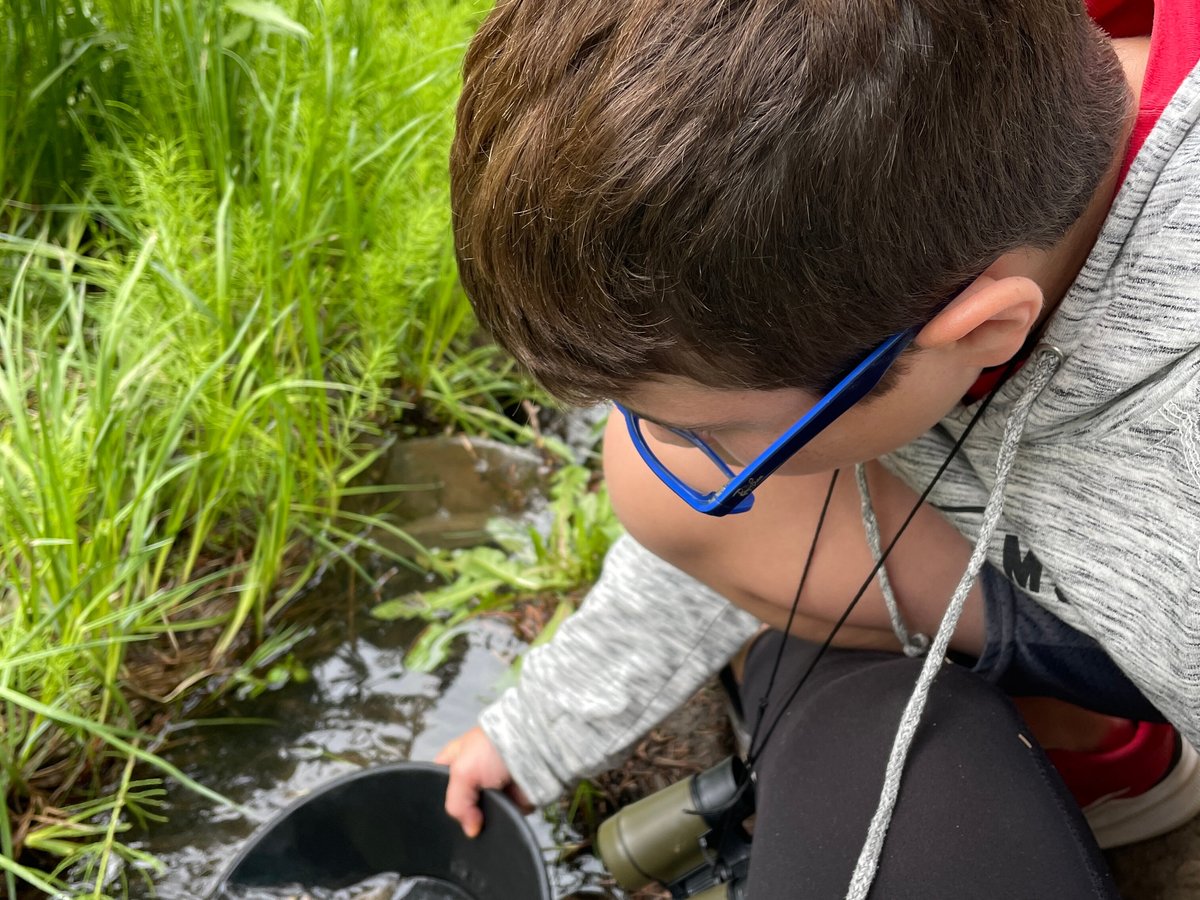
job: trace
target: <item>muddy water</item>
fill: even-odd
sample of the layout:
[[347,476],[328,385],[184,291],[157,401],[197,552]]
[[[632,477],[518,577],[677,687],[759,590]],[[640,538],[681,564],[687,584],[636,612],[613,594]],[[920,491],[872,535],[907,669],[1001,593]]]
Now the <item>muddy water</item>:
[[[301,658],[312,677],[225,708],[224,714],[248,721],[200,728],[167,755],[177,766],[248,810],[244,816],[174,787],[168,794],[169,823],[155,826],[139,845],[163,860],[167,868],[148,888],[131,872],[130,897],[194,900],[208,896],[218,875],[255,828],[300,796],[329,780],[360,767],[402,760],[429,760],[450,739],[472,726],[481,708],[502,690],[512,661],[523,648],[504,622],[480,620],[457,643],[453,657],[436,674],[406,672],[402,658],[422,627],[418,622],[375,622],[367,613],[375,598],[360,586],[353,596],[346,580],[329,574],[305,605],[318,610],[319,634],[302,645]],[[432,443],[415,451],[431,486],[453,477],[459,497],[453,509],[440,502],[420,506],[414,521],[433,532],[448,531],[469,541],[490,514],[516,512],[526,501],[510,488],[537,462],[527,456],[517,461],[489,446],[484,457],[477,446],[461,451]],[[571,866],[557,864],[556,839],[571,839],[536,814],[529,819],[544,849],[556,898],[618,897],[596,885],[598,874],[593,860]],[[412,589],[413,583],[379,560],[364,561],[384,585],[384,599]],[[403,467],[387,474],[396,483],[413,475]]]

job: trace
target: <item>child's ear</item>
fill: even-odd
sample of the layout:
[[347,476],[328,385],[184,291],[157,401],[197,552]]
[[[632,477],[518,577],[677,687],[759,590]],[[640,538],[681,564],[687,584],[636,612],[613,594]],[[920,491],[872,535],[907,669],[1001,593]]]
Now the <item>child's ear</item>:
[[1007,276],[998,278],[985,274],[977,279],[919,332],[913,343],[920,349],[951,349],[964,355],[963,362],[984,368],[1005,363],[1017,353],[1036,324],[1044,305],[1043,292],[1037,283],[1024,276]]

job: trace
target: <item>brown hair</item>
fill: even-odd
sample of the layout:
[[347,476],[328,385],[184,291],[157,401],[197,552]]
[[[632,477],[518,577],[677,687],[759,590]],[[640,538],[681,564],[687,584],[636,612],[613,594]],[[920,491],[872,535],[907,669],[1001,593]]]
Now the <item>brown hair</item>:
[[1110,45],[1086,15],[1081,0],[500,0],[470,45],[451,163],[454,223],[461,278],[481,321],[551,392],[572,403],[615,397],[654,375],[678,374],[715,387],[822,389],[885,336],[924,322],[952,290],[1015,247],[1053,245],[1082,213],[1116,154],[1129,102],[1125,79]]

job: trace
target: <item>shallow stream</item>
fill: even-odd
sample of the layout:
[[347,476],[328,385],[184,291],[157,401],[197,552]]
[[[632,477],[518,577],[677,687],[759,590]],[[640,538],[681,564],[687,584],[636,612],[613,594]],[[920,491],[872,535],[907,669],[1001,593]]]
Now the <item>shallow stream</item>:
[[[344,621],[329,628],[346,636],[336,643],[324,635],[309,662],[312,678],[239,704],[230,714],[272,720],[273,724],[224,725],[204,728],[196,742],[169,755],[191,775],[249,810],[246,818],[177,787],[169,791],[169,822],[156,828],[142,845],[167,863],[166,873],[155,880],[153,893],[134,882],[131,897],[194,900],[207,896],[216,877],[253,831],[292,801],[335,777],[360,767],[406,759],[429,760],[449,740],[473,725],[479,710],[496,695],[520,644],[502,621],[476,621],[448,664],[433,675],[405,672],[402,663],[404,652],[420,628],[414,623],[382,623],[369,619],[361,609],[357,636],[351,637]],[[536,814],[528,818],[544,849],[556,897],[619,897],[595,886],[596,867],[558,866],[555,829]]]
[[[375,599],[369,589],[352,591],[345,579],[328,576],[305,603],[321,609],[319,633],[296,651],[311,677],[227,707],[222,714],[252,721],[195,728],[193,739],[170,751],[166,756],[193,777],[247,809],[246,817],[174,786],[168,792],[169,823],[156,826],[139,845],[162,860],[168,868],[149,889],[132,878],[131,897],[194,900],[208,896],[218,875],[256,827],[307,792],[355,768],[403,760],[430,760],[447,741],[473,726],[480,709],[503,689],[512,662],[524,647],[503,620],[478,620],[457,640],[451,660],[432,675],[404,670],[404,654],[422,628],[419,622],[380,622],[367,614]],[[494,493],[480,480],[497,473],[497,461],[483,463],[469,454],[467,468],[478,476],[455,510],[434,503],[428,525],[452,522],[455,532],[467,540],[489,514],[514,511],[521,499]],[[591,856],[571,865],[558,864],[558,837],[569,839],[536,814],[528,819],[543,847],[556,898],[613,898],[621,896],[598,886],[598,868]],[[385,599],[412,589],[398,574],[386,582]],[[425,456],[441,457],[436,465],[445,467],[455,451],[433,445]],[[459,493],[469,472],[453,474]],[[510,472],[501,481],[512,487]]]

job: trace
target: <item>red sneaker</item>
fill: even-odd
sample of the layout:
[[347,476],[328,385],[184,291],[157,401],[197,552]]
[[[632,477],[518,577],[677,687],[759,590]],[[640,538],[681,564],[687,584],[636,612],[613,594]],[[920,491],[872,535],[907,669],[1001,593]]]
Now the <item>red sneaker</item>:
[[1127,721],[1118,724],[1099,750],[1084,752],[1049,749],[1047,755],[1082,809],[1101,848],[1111,848],[1159,836],[1184,824],[1200,813],[1200,754],[1169,724]]

